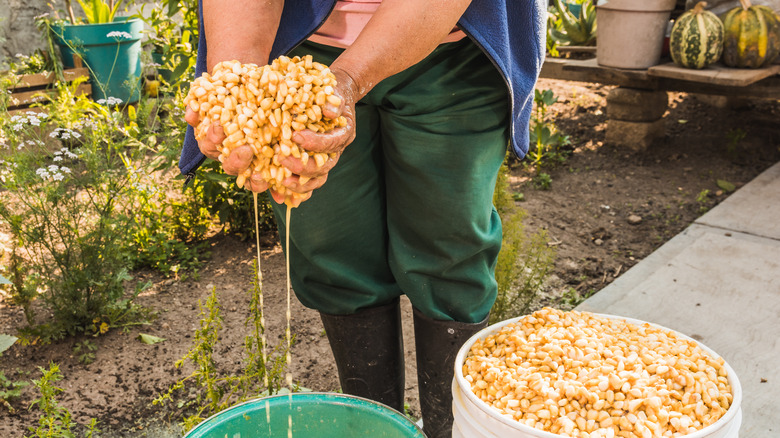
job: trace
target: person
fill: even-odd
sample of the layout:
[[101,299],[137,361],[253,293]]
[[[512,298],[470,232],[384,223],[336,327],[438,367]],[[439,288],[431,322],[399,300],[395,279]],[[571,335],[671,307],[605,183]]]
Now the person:
[[[315,61],[328,65],[338,81],[336,92],[342,104],[323,109],[327,116],[345,115],[347,126],[325,133],[297,132],[292,139],[306,150],[333,154],[322,169],[289,156],[281,163],[294,173],[283,184],[292,191],[314,193],[291,212],[290,244],[284,248],[291,260],[291,279],[295,296],[306,306],[319,311],[337,366],[343,392],[375,400],[403,412],[405,383],[399,297],[406,294],[412,304],[418,380],[423,430],[428,437],[452,436],[451,386],[455,355],[465,341],[484,326],[497,294],[493,273],[502,238],[500,218],[491,203],[496,179],[510,144],[517,156],[526,154],[533,90],[544,58],[546,9],[545,0],[272,0],[249,2],[234,0],[201,0],[201,25],[196,74],[211,70],[219,61],[232,60],[263,65],[281,55],[313,55]],[[217,123],[199,143],[188,128],[180,162],[180,170],[191,179],[205,158],[216,158],[224,134]],[[236,148],[223,163],[225,172],[236,175],[248,168],[252,153],[247,146]],[[283,243],[286,208],[283,197],[271,192]],[[245,186],[259,192],[269,188],[258,175],[251,175]],[[197,114],[190,110],[185,117],[192,126],[199,122]],[[300,185],[299,176],[310,178]]]

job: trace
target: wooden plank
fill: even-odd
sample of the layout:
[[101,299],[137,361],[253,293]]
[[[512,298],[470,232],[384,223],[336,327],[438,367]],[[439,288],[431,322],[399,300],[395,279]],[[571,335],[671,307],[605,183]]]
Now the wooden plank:
[[597,50],[596,46],[559,46],[555,49],[560,53],[586,53],[595,55]]
[[767,67],[755,69],[750,69],[730,68],[720,64],[716,64],[704,69],[693,69],[683,68],[673,63],[666,63],[651,67],[647,70],[648,75],[680,80],[702,82],[718,85],[740,87],[752,84],[766,78],[780,74],[780,65],[771,65]]
[[[42,90],[34,90],[17,93],[15,93],[11,96],[12,100],[12,104],[8,109],[15,109],[22,106],[26,106],[34,103],[46,101],[48,96],[53,96],[56,92],[53,90],[40,89]],[[88,83],[81,83],[76,90],[76,94],[82,94],[91,95],[91,85]]]
[[648,76],[645,71],[628,70],[607,68],[598,65],[596,59],[579,60],[556,58],[547,58],[542,67],[541,78],[597,83],[644,89],[657,89],[657,78]]
[[[649,75],[646,70],[635,71],[599,66],[596,60],[575,60],[559,58],[547,58],[543,65],[540,77],[550,79],[595,83],[641,89],[684,92],[752,98],[780,99],[780,75],[773,75],[744,86],[724,85],[707,81],[695,81]],[[777,69],[780,65],[772,65],[771,69]]]
[[[55,76],[54,72],[45,72],[41,73],[21,76],[18,82],[10,88],[13,90],[17,89],[34,87],[52,84],[55,80]],[[69,69],[63,71],[64,81],[69,82],[81,77],[89,77],[89,70],[85,67]]]

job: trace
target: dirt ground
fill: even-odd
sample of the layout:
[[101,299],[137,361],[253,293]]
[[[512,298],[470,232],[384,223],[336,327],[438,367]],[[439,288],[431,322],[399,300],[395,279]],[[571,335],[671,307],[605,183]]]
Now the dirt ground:
[[[670,110],[665,116],[666,136],[642,152],[603,144],[607,119],[605,99],[610,87],[542,79],[537,88],[553,89],[559,100],[553,107],[558,128],[573,138],[573,154],[559,167],[541,170],[553,179],[549,191],[533,188],[528,170],[521,165],[512,166],[512,189],[525,198],[517,204],[528,213],[525,223],[530,230],[545,228],[558,255],[541,303],[566,308],[576,301],[600,290],[729,195],[716,182],[724,179],[739,188],[780,159],[780,101],[760,101],[739,109],[716,106],[706,98],[670,92]],[[151,400],[192,369],[187,366],[178,371],[173,364],[187,352],[199,322],[198,300],[204,300],[216,285],[225,324],[216,351],[219,369],[228,374],[237,371],[241,363],[248,295],[255,245],[219,233],[210,239],[212,256],[200,271],[198,279],[176,281],[146,272],[135,273],[137,278],[153,280],[154,286],[140,298],[140,304],[154,308],[160,315],[152,324],[125,332],[113,331],[92,340],[98,347],[95,362],[83,366],[71,351],[77,339],[67,339],[52,345],[24,347],[16,344],[0,358],[0,368],[10,380],[39,378],[38,367],[53,361],[59,364],[63,374],[61,404],[72,412],[76,421],[83,424],[96,417],[105,437],[176,436],[177,410],[151,406]],[[292,330],[298,339],[293,351],[292,376],[299,385],[318,391],[334,391],[339,387],[335,368],[318,314],[303,307],[293,299]],[[266,317],[272,344],[284,338],[286,292],[283,254],[277,244],[262,247]],[[20,437],[36,422],[39,414],[26,408],[37,395],[28,385],[21,398],[13,402],[14,415],[0,405],[0,437]],[[410,307],[404,301],[405,335],[407,358],[407,397],[412,415],[418,415]],[[0,333],[13,334],[24,322],[22,311],[0,300]],[[136,339],[140,332],[166,338],[162,343],[147,346]]]

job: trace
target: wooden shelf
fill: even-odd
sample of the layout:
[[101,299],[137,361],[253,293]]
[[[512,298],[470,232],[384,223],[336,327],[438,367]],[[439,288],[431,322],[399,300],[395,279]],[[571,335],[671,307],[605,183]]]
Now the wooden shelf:
[[756,98],[780,99],[780,64],[774,64],[762,69],[735,69],[717,65],[702,70],[684,69],[668,62],[646,69],[623,69],[607,67],[599,65],[596,58],[584,60],[580,60],[548,57],[543,64],[541,78],[597,83],[641,89],[683,92]]
[[774,64],[764,68],[750,69],[732,68],[726,67],[721,64],[715,64],[707,68],[698,70],[694,69],[683,68],[673,63],[669,62],[648,68],[648,75],[673,79],[701,82],[706,82],[715,85],[738,87],[746,86],[757,82],[763,79],[780,74],[780,65]]

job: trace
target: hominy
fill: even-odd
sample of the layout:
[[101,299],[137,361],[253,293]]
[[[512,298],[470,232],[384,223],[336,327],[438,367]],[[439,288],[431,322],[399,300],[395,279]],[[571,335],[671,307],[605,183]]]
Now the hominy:
[[477,397],[503,414],[531,427],[564,436],[581,438],[614,437],[636,438],[681,437],[714,423],[726,413],[733,399],[723,358],[711,358],[694,342],[649,324],[637,325],[618,319],[605,318],[585,312],[567,312],[545,308],[503,327],[497,332],[473,344],[462,367],[463,376]]
[[[248,177],[257,172],[271,189],[286,196],[287,205],[296,205],[295,199],[305,199],[309,195],[291,192],[281,182],[292,175],[291,171],[280,164],[283,158],[291,155],[302,160],[305,165],[312,158],[318,167],[322,167],[330,157],[328,153],[313,153],[304,150],[292,141],[293,132],[307,129],[317,132],[324,132],[347,125],[343,115],[335,119],[329,119],[323,115],[322,108],[327,102],[334,106],[341,105],[341,99],[334,94],[336,78],[325,65],[313,61],[312,57],[308,55],[301,58],[281,56],[268,65],[260,67],[254,64],[242,64],[237,61],[221,62],[214,67],[212,74],[205,73],[194,81],[184,103],[200,115],[200,123],[195,129],[196,139],[203,139],[213,122],[219,122],[227,136],[219,147],[220,153],[219,160],[223,162],[234,148],[243,145],[249,145],[255,156],[249,168],[237,177],[236,182],[239,187],[243,187]],[[309,178],[301,177],[299,183],[304,184]]]

